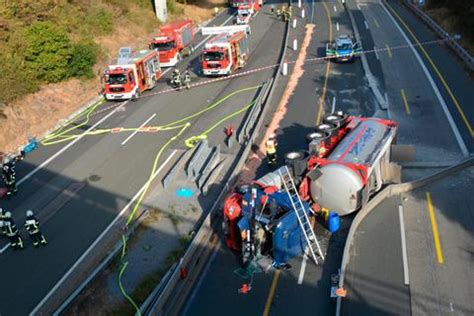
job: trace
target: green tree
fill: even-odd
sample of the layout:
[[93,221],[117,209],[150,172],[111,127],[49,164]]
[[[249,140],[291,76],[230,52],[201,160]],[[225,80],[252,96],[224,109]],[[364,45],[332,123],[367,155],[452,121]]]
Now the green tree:
[[69,77],[68,66],[73,54],[73,45],[64,29],[49,22],[36,22],[24,30],[23,37],[25,48],[24,54],[26,66],[30,68],[38,80],[49,83],[58,82]]
[[92,42],[88,43],[79,43],[74,45],[72,53],[72,57],[69,64],[70,71],[70,75],[76,77],[90,78],[94,77],[93,68],[92,68],[97,60],[98,50],[97,46]]

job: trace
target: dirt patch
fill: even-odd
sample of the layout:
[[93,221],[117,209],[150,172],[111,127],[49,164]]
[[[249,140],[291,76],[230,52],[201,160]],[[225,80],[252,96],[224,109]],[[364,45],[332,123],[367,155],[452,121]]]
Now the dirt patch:
[[[106,65],[113,61],[119,48],[123,46],[130,46],[136,49],[142,49],[147,47],[148,40],[159,27],[158,21],[155,27],[128,22],[115,28],[113,35],[100,37],[93,39],[100,45],[103,52],[103,57],[94,68],[96,78],[85,81],[76,79],[61,83],[45,85],[36,93],[30,94],[7,105],[0,105],[0,125],[2,129],[0,136],[0,152],[13,152],[20,146],[26,143],[28,135],[39,137],[52,128],[62,119],[66,118],[87,103],[94,99],[100,92],[101,88],[99,76]],[[190,5],[178,4],[176,5],[184,9],[184,16],[190,18],[199,23],[213,17],[215,7],[223,8],[226,4],[226,0],[203,0]],[[171,16],[169,20],[177,18]],[[129,14],[133,15],[133,9]]]

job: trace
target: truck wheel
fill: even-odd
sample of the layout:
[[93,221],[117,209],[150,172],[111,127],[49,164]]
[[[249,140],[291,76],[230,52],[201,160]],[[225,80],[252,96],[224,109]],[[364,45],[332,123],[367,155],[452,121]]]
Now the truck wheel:
[[346,119],[347,119],[347,115],[343,114],[335,113],[331,113],[324,117],[323,122],[329,124],[333,124],[339,126],[343,125]]
[[328,123],[323,123],[319,125],[318,125],[316,129],[319,132],[326,132],[331,136],[335,135],[338,129],[338,127],[336,124]]
[[293,175],[297,177],[301,176],[304,172],[306,168],[306,159],[308,155],[306,152],[298,151],[294,152],[289,152],[284,155],[285,161],[285,163],[293,173]]
[[329,134],[325,132],[318,131],[316,132],[309,133],[306,135],[306,139],[307,143],[310,143],[315,140],[319,141],[323,141],[329,138],[330,136]]

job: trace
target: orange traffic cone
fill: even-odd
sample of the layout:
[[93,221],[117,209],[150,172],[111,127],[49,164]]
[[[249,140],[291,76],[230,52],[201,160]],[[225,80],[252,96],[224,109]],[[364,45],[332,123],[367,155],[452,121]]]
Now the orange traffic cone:
[[248,294],[250,292],[251,288],[250,284],[247,283],[243,283],[241,287],[238,291],[240,292],[238,293],[244,294]]

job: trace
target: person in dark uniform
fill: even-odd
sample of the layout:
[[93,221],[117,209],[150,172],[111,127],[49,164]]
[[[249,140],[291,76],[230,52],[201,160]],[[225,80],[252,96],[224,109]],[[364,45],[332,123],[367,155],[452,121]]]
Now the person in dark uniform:
[[35,217],[32,210],[28,210],[26,213],[25,229],[28,231],[29,235],[32,240],[34,246],[36,247],[41,243],[42,245],[46,245],[47,241],[43,234],[41,233],[39,225],[39,222]]

